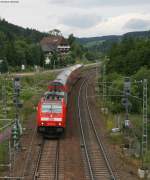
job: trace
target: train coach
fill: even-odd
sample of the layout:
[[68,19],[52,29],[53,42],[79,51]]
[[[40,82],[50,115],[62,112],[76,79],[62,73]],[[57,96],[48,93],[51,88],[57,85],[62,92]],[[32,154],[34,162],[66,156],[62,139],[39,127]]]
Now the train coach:
[[37,124],[38,132],[41,132],[45,134],[55,135],[59,135],[63,133],[66,127],[66,117],[67,109],[68,95],[72,88],[74,83],[75,83],[80,76],[81,75],[79,75],[83,66],[82,64],[78,64],[71,67],[67,68],[58,75],[55,80],[50,83],[48,87],[48,91],[43,96],[38,104],[37,111]]

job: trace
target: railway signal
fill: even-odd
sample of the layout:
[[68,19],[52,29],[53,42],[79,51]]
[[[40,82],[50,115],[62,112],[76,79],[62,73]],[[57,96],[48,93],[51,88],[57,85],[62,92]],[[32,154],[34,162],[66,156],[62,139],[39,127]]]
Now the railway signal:
[[19,77],[15,77],[14,80],[14,91],[17,96],[21,95],[20,94],[21,85],[20,84],[20,78]]
[[19,133],[17,125],[18,124],[14,124],[12,130],[12,137],[14,142],[14,146],[15,146],[16,142],[17,141],[19,137]]
[[124,106],[128,106],[129,104],[129,102],[127,98],[122,98],[122,105]]
[[103,98],[105,104],[107,91],[106,82],[106,65],[104,63],[103,70]]
[[129,111],[129,106],[131,106],[131,103],[130,103],[128,98],[131,94],[131,82],[129,77],[125,77],[124,82],[124,88],[123,95],[124,93],[123,97],[124,96],[122,99],[122,103],[125,108],[126,114],[125,120],[124,124],[126,128],[129,128],[130,124],[128,115]]
[[21,86],[20,82],[20,78],[19,77],[15,77],[14,80],[14,97],[13,101],[16,107],[17,108],[21,108],[22,107],[22,103],[21,103],[19,98],[20,94]]
[[130,92],[131,86],[131,82],[129,77],[125,77],[124,82],[124,95],[126,96],[128,96],[132,93]]

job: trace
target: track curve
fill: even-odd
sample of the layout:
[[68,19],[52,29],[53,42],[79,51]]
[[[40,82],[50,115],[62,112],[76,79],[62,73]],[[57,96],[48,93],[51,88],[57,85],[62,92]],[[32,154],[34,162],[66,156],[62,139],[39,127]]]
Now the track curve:
[[[112,169],[106,152],[103,146],[103,144],[97,132],[92,116],[91,111],[88,100],[88,94],[87,96],[88,90],[88,85],[87,83],[88,79],[86,76],[83,81],[81,85],[79,90],[78,101],[78,109],[80,125],[81,132],[82,138],[82,146],[84,150],[85,155],[88,169],[89,174],[88,179],[96,180],[97,179],[111,179],[116,180],[115,174]],[[90,77],[90,75],[87,76]]]

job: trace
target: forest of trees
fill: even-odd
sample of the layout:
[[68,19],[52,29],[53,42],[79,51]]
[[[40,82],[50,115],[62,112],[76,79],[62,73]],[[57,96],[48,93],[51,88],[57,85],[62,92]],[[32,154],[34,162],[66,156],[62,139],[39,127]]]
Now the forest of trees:
[[84,62],[82,63],[91,62],[95,62],[95,60],[99,59],[100,55],[99,52],[96,52],[89,49],[84,46],[78,42],[76,38],[75,38],[73,34],[70,34],[68,38],[68,41],[71,48],[71,50],[67,57],[66,58],[66,64],[68,61],[68,64],[78,62]]
[[[150,96],[149,98],[150,90],[150,85],[149,87],[150,79],[150,39],[145,39],[129,37],[125,37],[122,41],[113,45],[109,53],[108,52],[108,57],[106,65],[107,70],[107,81],[112,83],[109,88],[108,90],[110,94],[116,94],[116,92],[114,89],[118,90],[123,91],[123,86],[124,78],[126,77],[130,77],[132,83],[131,90],[131,94],[140,98],[144,97],[143,96],[142,84],[140,85],[135,83],[136,81],[140,81],[144,79],[148,79],[148,102],[150,102]],[[110,97],[112,103],[109,104],[110,108],[113,112],[121,112],[123,109],[120,98],[112,97]],[[139,102],[135,99],[130,97],[131,105],[132,103],[131,112],[138,112],[138,113],[142,112],[142,103]],[[148,103],[148,114],[150,114],[150,103]]]
[[1,72],[5,72],[9,69],[10,72],[12,69],[17,70],[17,66],[19,70],[19,68],[23,63],[25,66],[42,65],[44,60],[44,55],[38,43],[40,40],[45,34],[39,32],[35,30],[25,29],[24,28],[13,25],[4,20],[0,20],[0,53],[1,67],[0,65]]
[[150,68],[150,59],[149,61],[150,55],[150,40],[138,39],[128,38],[124,38],[120,43],[116,44],[113,45],[109,54],[110,60],[108,64],[108,72],[116,72],[127,76],[135,74],[140,68],[144,66],[148,68]]
[[21,27],[8,22],[4,19],[0,19],[0,31],[4,33],[7,37],[7,38],[12,40],[17,38],[20,39],[26,39],[26,41],[32,43],[36,43],[40,41],[43,37],[49,35],[46,33],[40,32],[36,30],[32,29],[26,28]]

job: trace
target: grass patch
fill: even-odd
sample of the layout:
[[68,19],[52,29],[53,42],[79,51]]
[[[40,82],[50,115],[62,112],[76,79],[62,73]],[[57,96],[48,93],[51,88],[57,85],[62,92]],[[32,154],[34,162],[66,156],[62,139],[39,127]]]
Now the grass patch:
[[111,133],[109,137],[110,137],[110,143],[112,144],[119,145],[123,144],[123,135],[122,134],[118,132],[119,133]]
[[109,131],[113,130],[111,129],[115,127],[115,123],[114,116],[112,114],[109,114],[105,116],[106,120],[107,130]]
[[[8,163],[9,156],[7,155],[9,155],[8,152],[8,141],[5,141],[1,143],[0,146],[0,164],[4,164]],[[3,172],[4,171],[4,167],[1,167],[0,165],[0,172]]]

